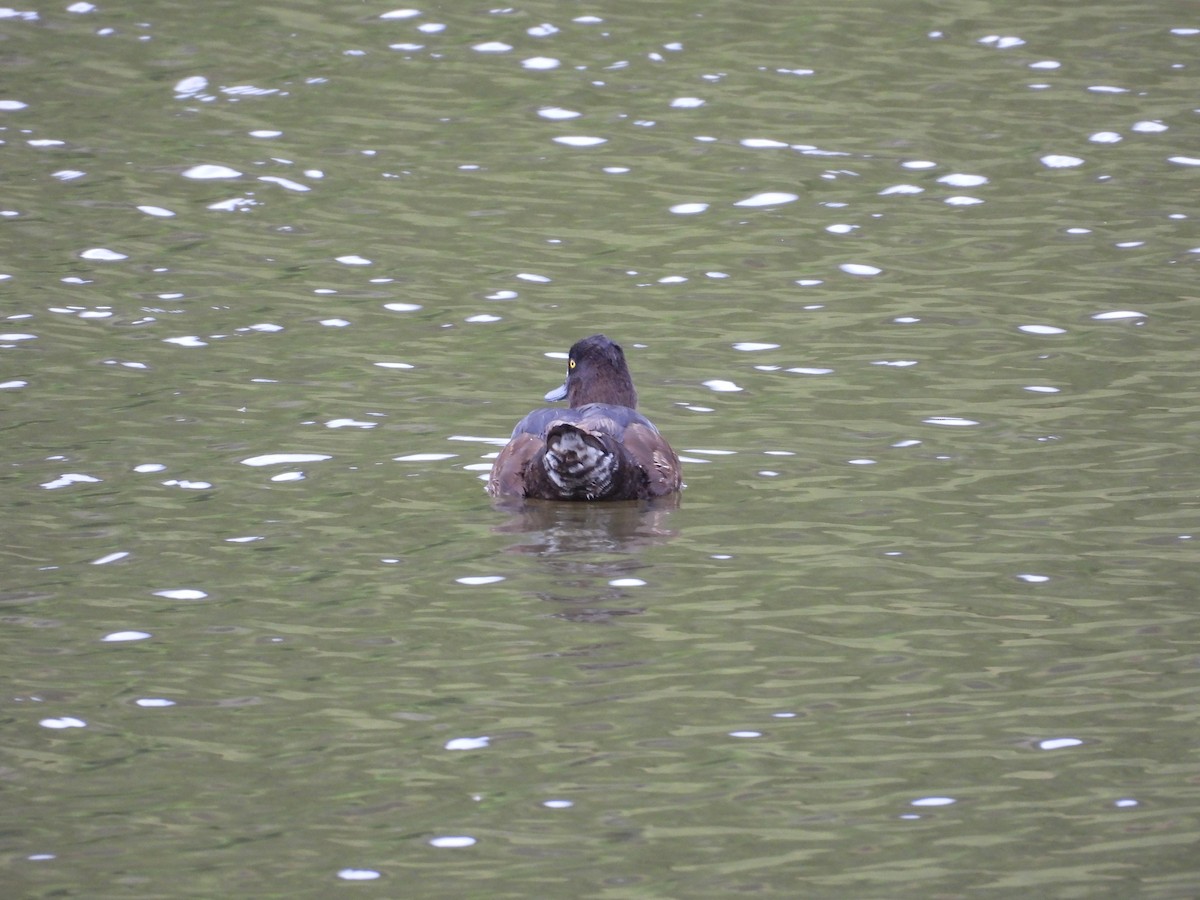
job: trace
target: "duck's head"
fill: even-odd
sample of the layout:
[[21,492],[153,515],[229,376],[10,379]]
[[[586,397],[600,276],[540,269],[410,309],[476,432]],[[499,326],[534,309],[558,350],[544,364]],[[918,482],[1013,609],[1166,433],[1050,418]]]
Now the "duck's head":
[[570,407],[577,408],[590,403],[601,403],[636,408],[637,394],[621,347],[601,333],[579,340],[570,349],[565,384],[545,394],[545,399],[551,401],[566,399]]

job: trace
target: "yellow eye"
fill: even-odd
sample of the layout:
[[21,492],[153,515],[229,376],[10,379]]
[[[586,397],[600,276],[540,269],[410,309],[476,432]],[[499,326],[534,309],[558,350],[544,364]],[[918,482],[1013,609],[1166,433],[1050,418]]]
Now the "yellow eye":
[[569,362],[569,369],[573,370],[576,366],[576,363],[574,359],[570,359]]

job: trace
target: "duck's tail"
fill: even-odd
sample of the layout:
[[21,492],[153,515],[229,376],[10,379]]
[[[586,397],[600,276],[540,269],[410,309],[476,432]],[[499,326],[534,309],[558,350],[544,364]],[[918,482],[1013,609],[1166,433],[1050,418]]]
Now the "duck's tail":
[[547,476],[565,493],[585,499],[601,499],[611,491],[618,462],[617,455],[608,444],[613,440],[610,436],[590,432],[570,423],[561,422],[555,425],[547,432],[544,459]]

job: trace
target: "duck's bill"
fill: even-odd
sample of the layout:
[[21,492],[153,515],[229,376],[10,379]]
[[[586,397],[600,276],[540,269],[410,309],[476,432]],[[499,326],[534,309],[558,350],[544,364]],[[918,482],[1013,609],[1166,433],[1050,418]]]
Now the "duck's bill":
[[567,386],[564,382],[564,384],[548,392],[544,396],[545,401],[559,401],[565,399],[567,395]]

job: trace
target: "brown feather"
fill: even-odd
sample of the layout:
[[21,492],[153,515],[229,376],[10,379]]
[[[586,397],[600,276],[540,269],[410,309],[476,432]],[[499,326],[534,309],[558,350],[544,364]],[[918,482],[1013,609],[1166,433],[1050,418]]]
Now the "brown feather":
[[515,435],[500,452],[494,461],[486,491],[493,496],[524,495],[524,478],[530,460],[544,451],[544,436],[528,432],[524,432]]
[[635,423],[625,428],[622,442],[629,455],[646,474],[648,496],[662,496],[679,490],[681,486],[681,466],[677,455],[657,430]]

